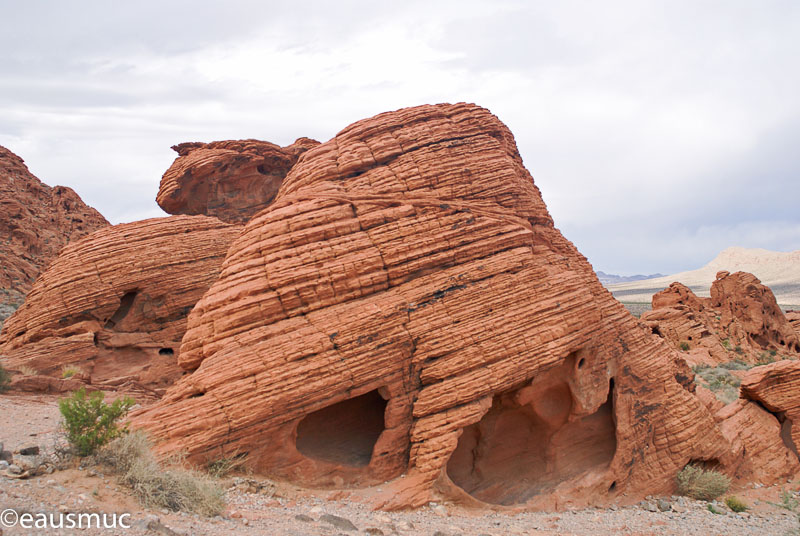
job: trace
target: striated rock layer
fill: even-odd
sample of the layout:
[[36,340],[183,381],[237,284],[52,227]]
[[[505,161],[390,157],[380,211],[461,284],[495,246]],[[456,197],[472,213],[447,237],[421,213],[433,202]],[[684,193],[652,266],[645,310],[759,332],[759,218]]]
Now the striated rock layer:
[[[97,385],[116,386],[131,382],[145,389],[159,389],[173,382],[181,373],[177,363],[180,341],[185,331],[188,312],[216,278],[228,247],[241,228],[204,216],[173,216],[108,227],[69,245],[35,283],[25,303],[7,320],[0,338],[0,352],[4,354],[6,367],[15,370],[26,367],[44,375],[62,378],[62,368],[69,367],[77,376]],[[33,387],[44,385],[49,390],[58,390],[57,382],[39,380],[22,382]]]
[[730,273],[723,271],[718,273],[711,287],[711,296],[707,298],[698,297],[687,287],[677,282],[653,296],[652,310],[641,315],[641,319],[650,329],[676,347],[680,347],[689,353],[688,359],[692,364],[703,363],[715,364],[737,359],[752,363],[776,358],[800,355],[800,337],[777,303],[772,291],[751,274],[743,272]]
[[206,144],[197,142],[184,143],[171,147],[180,155],[163,175],[156,201],[167,213],[215,216],[229,223],[244,223],[272,202],[285,176],[303,153],[320,143],[308,138],[300,138],[291,145],[282,148],[272,143],[255,140],[221,141]]
[[22,303],[37,276],[67,243],[108,225],[107,221],[94,209],[86,205],[74,191],[64,186],[48,187],[31,174],[22,159],[4,147],[0,146],[0,234],[3,238],[3,246],[0,250],[0,327],[7,316]]
[[764,366],[756,367],[750,370],[744,378],[741,387],[742,398],[756,402],[764,409],[773,414],[782,425],[781,436],[786,446],[797,456],[800,443],[800,361],[785,360]]
[[350,125],[330,141],[308,151],[287,175],[273,203],[251,220],[231,246],[218,279],[192,310],[178,363],[188,372],[156,404],[134,415],[133,424],[150,432],[162,454],[185,450],[196,463],[239,454],[257,472],[318,486],[361,486],[389,481],[377,505],[390,509],[424,504],[436,494],[473,503],[554,507],[634,500],[646,494],[673,492],[675,474],[690,461],[707,461],[734,474],[744,457],[722,433],[709,409],[694,395],[690,372],[672,347],[646,330],[601,286],[587,260],[555,228],[538,189],[522,163],[511,132],[487,110],[468,104],[420,106],[382,114]]

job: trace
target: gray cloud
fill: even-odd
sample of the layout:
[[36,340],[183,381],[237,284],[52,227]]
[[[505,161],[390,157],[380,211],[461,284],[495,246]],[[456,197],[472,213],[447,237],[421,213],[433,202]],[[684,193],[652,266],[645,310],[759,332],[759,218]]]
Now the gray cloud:
[[175,156],[168,146],[184,141],[255,137],[285,144],[304,134],[324,141],[353,121],[387,110],[429,102],[472,101],[489,108],[515,132],[520,150],[558,225],[598,269],[618,273],[671,272],[698,267],[730,244],[786,250],[800,248],[796,146],[800,132],[800,74],[793,64],[800,37],[795,30],[800,14],[794,2],[728,2],[724,6],[693,2],[595,4],[584,2],[407,2],[402,4],[355,2],[227,2],[223,4],[188,2],[1,2],[0,48],[0,143],[20,154],[43,181],[71,186],[115,223],[159,214],[154,198],[160,176]]

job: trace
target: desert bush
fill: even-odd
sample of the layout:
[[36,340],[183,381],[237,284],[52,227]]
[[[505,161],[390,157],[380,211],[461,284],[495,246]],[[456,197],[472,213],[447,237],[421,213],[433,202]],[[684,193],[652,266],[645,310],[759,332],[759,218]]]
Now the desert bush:
[[728,338],[724,338],[726,339],[722,339],[721,342],[722,346],[727,350],[730,350],[730,342]]
[[59,401],[59,408],[62,415],[68,441],[75,450],[78,456],[88,456],[94,453],[97,449],[127,431],[126,427],[119,428],[118,420],[126,414],[135,401],[129,397],[118,399],[109,405],[104,402],[104,394],[100,391],[91,392],[87,397],[85,389],[81,388],[68,397]]
[[76,366],[72,365],[64,365],[62,368],[62,378],[65,379],[69,378],[77,374],[82,372],[81,369]]
[[742,355],[744,354],[744,351],[741,346],[737,345],[734,349],[735,353]]
[[725,500],[725,504],[733,511],[738,513],[748,510],[749,506],[736,496],[728,496]]
[[35,376],[39,374],[39,372],[35,369],[29,366],[25,365],[24,365],[17,368],[18,372],[24,376]]
[[777,352],[773,353],[764,351],[760,354],[757,360],[758,365],[764,365],[772,363],[775,361],[775,356]]
[[138,501],[147,508],[165,508],[175,511],[186,511],[208,516],[218,515],[224,511],[225,506],[223,489],[215,480],[207,475],[181,468],[164,469],[156,460],[152,453],[148,440],[142,432],[136,431],[116,439],[97,452],[93,459],[109,468],[119,476],[122,483],[131,488]]
[[749,370],[753,366],[740,359],[734,359],[728,362],[720,364],[719,367],[729,370]]
[[685,341],[681,341],[683,342],[680,342],[679,346],[682,351],[687,351],[690,349],[690,345]]
[[717,399],[727,404],[736,400],[739,396],[739,387],[742,381],[730,372],[729,368],[721,366],[717,367],[713,367],[703,364],[692,367],[696,375],[696,382],[698,377],[703,380],[703,385],[713,392]]
[[717,471],[709,469],[704,469],[697,465],[689,464],[676,475],[676,480],[679,494],[700,500],[713,500],[725,493],[728,489],[730,485],[730,479],[725,475]]
[[223,457],[216,460],[210,461],[206,464],[206,471],[212,476],[218,478],[223,478],[229,475],[231,472],[242,469],[246,460],[246,456],[237,453],[228,457]]
[[6,391],[10,382],[10,375],[2,365],[0,365],[0,392]]

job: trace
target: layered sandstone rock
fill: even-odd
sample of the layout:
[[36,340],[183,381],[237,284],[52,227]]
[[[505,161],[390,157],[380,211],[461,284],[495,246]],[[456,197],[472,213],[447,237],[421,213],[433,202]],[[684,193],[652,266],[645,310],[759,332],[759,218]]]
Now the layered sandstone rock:
[[178,361],[187,372],[158,403],[134,415],[133,425],[148,430],[162,453],[186,451],[195,463],[240,454],[255,471],[316,486],[359,486],[386,482],[384,508],[421,505],[438,493],[466,502],[554,507],[634,500],[646,494],[673,491],[675,474],[690,461],[714,462],[733,474],[744,456],[722,433],[708,408],[692,393],[691,374],[672,347],[646,330],[601,286],[588,262],[555,228],[539,192],[522,163],[511,132],[487,110],[468,104],[421,106],[383,114],[351,125],[330,141],[308,151],[290,171],[271,205],[253,218],[231,246],[219,277],[192,311]]
[[751,363],[785,357],[800,355],[800,337],[778,305],[772,292],[753,275],[743,272],[729,273],[724,271],[719,273],[711,288],[711,298],[699,298],[686,286],[676,282],[653,296],[652,310],[643,314],[640,319],[655,333],[666,339],[669,343],[688,352],[686,359],[693,364],[702,363],[716,364],[738,359]]
[[37,276],[67,243],[108,225],[107,221],[94,209],[86,205],[74,191],[64,186],[48,187],[31,174],[21,158],[0,145],[0,234],[3,238],[3,245],[0,249],[0,327],[7,316],[22,303]]
[[[5,366],[13,370],[32,369],[43,375],[60,378],[64,369],[95,384],[110,386],[133,384],[149,390],[163,388],[181,375],[177,363],[180,341],[185,331],[188,313],[218,275],[224,256],[239,228],[205,216],[173,216],[108,227],[69,245],[37,280],[24,305],[8,319],[0,338],[0,353],[4,354]],[[21,380],[20,389],[46,385],[48,390],[59,390],[58,382]]]
[[171,147],[180,155],[163,175],[156,201],[169,214],[212,215],[230,223],[244,223],[273,200],[284,178],[303,152],[320,143],[308,138],[300,138],[291,145],[282,148],[272,143],[255,140],[221,141],[206,144],[197,142],[184,143]]
[[786,318],[795,330],[799,337],[800,335],[800,311],[790,310],[785,313]]
[[756,402],[767,411],[773,414],[782,425],[781,436],[786,446],[797,455],[800,444],[800,361],[790,360],[785,360],[751,369],[743,379],[741,387],[741,394],[742,398]]

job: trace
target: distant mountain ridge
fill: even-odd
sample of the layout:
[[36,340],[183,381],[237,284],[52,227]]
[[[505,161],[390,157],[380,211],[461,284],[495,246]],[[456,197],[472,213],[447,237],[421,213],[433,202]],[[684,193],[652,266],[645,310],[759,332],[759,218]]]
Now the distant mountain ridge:
[[595,271],[596,274],[601,283],[605,286],[621,283],[631,282],[662,277],[665,275],[659,273],[648,275],[643,275],[639,274],[630,276],[622,276],[614,274],[608,274],[602,271]]
[[708,296],[711,284],[715,279],[716,273],[723,270],[731,272],[742,271],[751,273],[772,290],[779,304],[790,305],[800,305],[800,250],[789,252],[779,252],[756,248],[729,247],[721,252],[709,263],[698,269],[651,279],[605,285],[619,301],[638,303],[649,303],[653,294],[667,287],[673,282],[678,281],[687,286],[700,296]]

